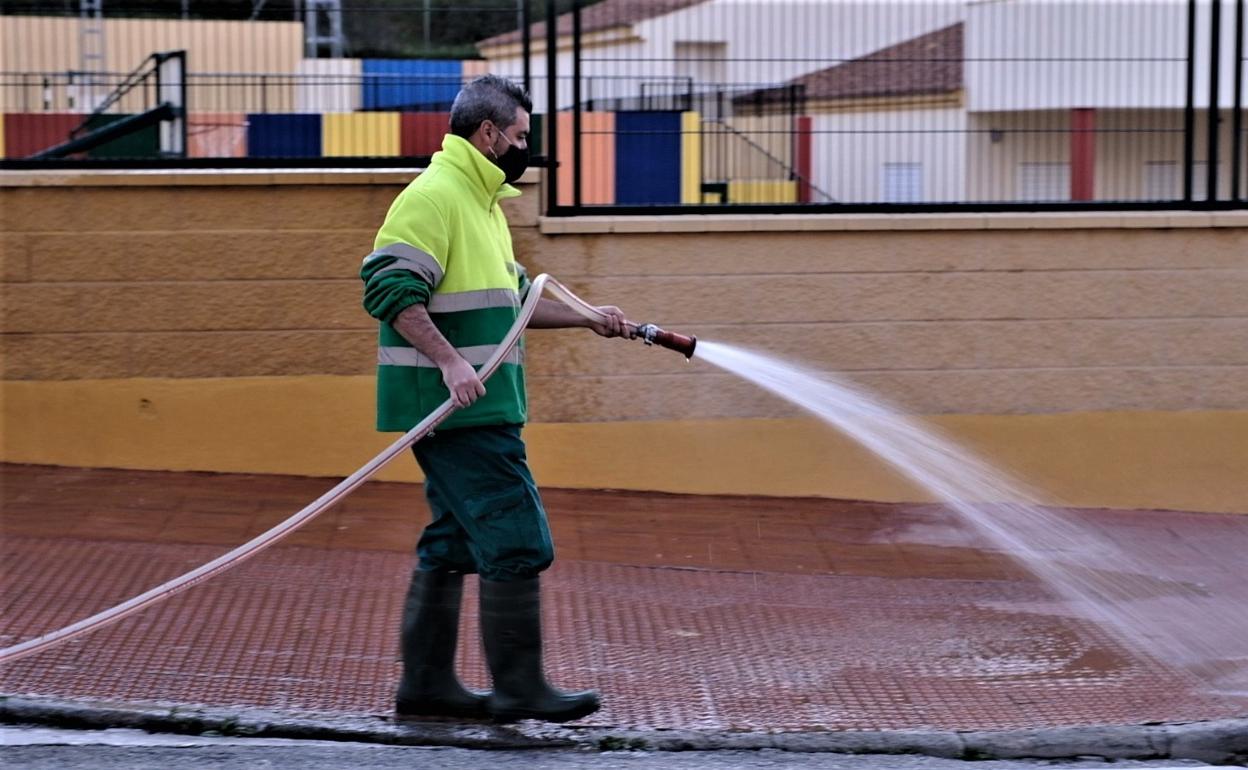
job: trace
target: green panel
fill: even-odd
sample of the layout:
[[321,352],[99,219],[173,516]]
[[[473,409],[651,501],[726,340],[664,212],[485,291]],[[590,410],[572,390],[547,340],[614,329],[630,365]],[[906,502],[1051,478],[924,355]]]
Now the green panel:
[[[88,158],[150,158],[159,157],[159,124],[146,127],[101,145],[87,152]],[[127,117],[128,115],[107,114],[92,117],[87,124],[88,129],[96,129],[110,124]]]

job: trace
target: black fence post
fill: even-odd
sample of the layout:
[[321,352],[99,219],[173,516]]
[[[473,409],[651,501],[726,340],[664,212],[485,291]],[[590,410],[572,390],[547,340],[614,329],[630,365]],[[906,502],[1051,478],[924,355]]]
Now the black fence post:
[[574,0],[572,12],[573,37],[572,86],[573,117],[572,136],[573,140],[572,155],[573,204],[578,211],[582,205],[582,117],[581,94],[581,65],[582,51],[581,4],[580,0]]
[[545,147],[547,158],[546,188],[547,194],[547,212],[552,214],[559,206],[558,188],[558,132],[557,128],[558,118],[557,51],[558,38],[556,29],[557,21],[557,13],[554,0],[548,0],[546,6],[546,52],[547,112],[544,124],[547,136]]
[[523,86],[526,94],[532,94],[531,69],[532,43],[531,22],[531,0],[520,0],[520,22],[522,33],[522,47],[523,63],[522,67],[523,77]]
[[190,156],[189,145],[189,125],[190,109],[188,88],[189,70],[187,66],[187,53],[184,49],[176,53],[181,62],[180,96],[182,113],[180,122],[181,144],[182,151],[181,157],[185,158]]
[[1211,7],[1210,51],[1209,100],[1207,119],[1207,202],[1212,203],[1218,199],[1218,166],[1220,143],[1219,116],[1220,94],[1220,29],[1222,0],[1214,0]]
[[1244,43],[1244,0],[1236,0],[1234,59],[1233,57],[1234,75],[1233,79],[1234,87],[1232,121],[1232,147],[1230,199],[1234,201],[1241,200],[1241,183],[1243,156],[1243,107],[1242,102]]
[[1190,204],[1193,199],[1195,112],[1194,100],[1195,94],[1195,74],[1196,0],[1188,0],[1187,33],[1186,86],[1184,117],[1184,159],[1182,200]]
[[798,144],[797,131],[797,91],[799,87],[797,83],[791,83],[788,88],[788,113],[790,130],[789,177],[790,181],[795,181],[797,177],[797,158]]

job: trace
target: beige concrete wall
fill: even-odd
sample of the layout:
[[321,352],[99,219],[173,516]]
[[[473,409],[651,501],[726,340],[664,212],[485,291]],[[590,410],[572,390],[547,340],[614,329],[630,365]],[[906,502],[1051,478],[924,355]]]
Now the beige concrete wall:
[[[550,272],[591,302],[619,304],[630,316],[717,341],[745,345],[837,373],[917,412],[957,421],[980,414],[966,435],[995,455],[1019,454],[1014,442],[1042,440],[1022,453],[1057,488],[1081,489],[1084,504],[1141,504],[1139,477],[1174,479],[1143,499],[1153,505],[1248,511],[1248,432],[1241,430],[1248,400],[1248,218],[1241,214],[1118,217],[906,218],[707,218],[701,233],[696,220],[605,222],[598,232],[551,234],[576,222],[538,225],[536,185],[508,207],[518,254],[533,273]],[[121,182],[0,186],[0,274],[3,280],[4,460],[317,473],[347,473],[387,441],[368,432],[376,327],[360,308],[359,264],[390,201],[410,175],[394,174],[130,175]],[[701,361],[581,332],[533,332],[528,337],[535,450],[551,477],[568,486],[630,485],[676,491],[745,491],[736,465],[769,445],[800,454],[799,412]],[[758,491],[906,499],[905,488],[867,471],[816,478],[774,469]],[[687,447],[687,467],[668,451],[656,467],[620,478],[608,459],[571,461],[554,439],[571,435],[582,446],[605,447],[622,436],[620,450],[644,465],[658,447]],[[1053,472],[1052,453],[1068,458],[1078,443],[1105,447],[1103,484],[1093,459]],[[1042,414],[1062,417],[1039,434],[1023,429]],[[778,468],[807,468],[807,459],[772,457]],[[826,460],[843,469],[864,466],[839,454]],[[240,435],[262,455],[239,448]]]

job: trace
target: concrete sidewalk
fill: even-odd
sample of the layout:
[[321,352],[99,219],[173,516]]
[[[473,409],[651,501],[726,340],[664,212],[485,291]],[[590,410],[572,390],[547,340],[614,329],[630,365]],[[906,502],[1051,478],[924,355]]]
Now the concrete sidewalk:
[[[1129,652],[1099,627],[1080,618],[1010,560],[985,549],[944,508],[827,501],[546,490],[559,558],[546,579],[547,659],[552,681],[602,689],[606,707],[585,721],[568,727],[394,723],[388,713],[396,666],[396,627],[415,540],[427,514],[418,486],[378,483],[369,485],[272,551],[118,625],[9,666],[0,679],[6,719],[179,728],[179,721],[276,735],[302,725],[390,742],[453,742],[468,734],[488,745],[630,741],[656,748],[774,746],[804,750],[900,750],[944,756],[1109,756],[1197,758],[1248,756],[1248,695],[1214,691],[1199,676]],[[201,564],[285,518],[327,489],[334,480],[263,476],[87,470],[3,465],[3,645],[69,624]],[[1197,584],[1210,613],[1241,613],[1248,604],[1248,517],[1173,512],[1082,511],[1081,524],[1149,564],[1158,593]],[[459,657],[465,681],[486,685],[470,588]]]

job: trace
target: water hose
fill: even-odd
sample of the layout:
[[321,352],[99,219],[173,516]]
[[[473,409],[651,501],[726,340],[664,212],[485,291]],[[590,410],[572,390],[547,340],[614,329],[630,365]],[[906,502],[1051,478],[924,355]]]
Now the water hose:
[[[376,456],[320,497],[289,518],[240,546],[197,568],[119,604],[70,625],[0,650],[0,664],[9,663],[43,651],[55,645],[101,628],[172,597],[235,566],[263,551],[308,522],[355,490],[394,458],[431,432],[456,409],[449,398],[423,420]],[[513,349],[537,308],[544,290],[590,321],[602,321],[606,317],[594,307],[585,302],[548,274],[541,274],[535,278],[513,326],[478,373],[483,383],[495,372],[506,355]],[[632,332],[648,344],[657,344],[692,357],[696,338],[664,331],[653,324],[626,323]]]

